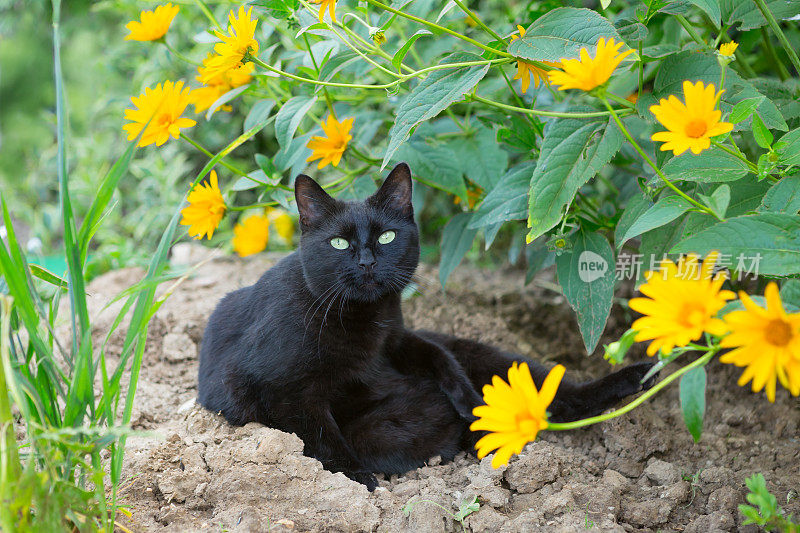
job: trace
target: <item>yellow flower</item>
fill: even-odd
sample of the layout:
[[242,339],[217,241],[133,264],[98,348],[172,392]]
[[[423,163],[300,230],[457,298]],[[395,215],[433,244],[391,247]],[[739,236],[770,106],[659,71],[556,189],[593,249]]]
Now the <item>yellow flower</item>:
[[[526,93],[530,83],[531,77],[533,77],[534,87],[539,87],[540,81],[548,84],[547,72],[533,64],[521,60],[517,62],[517,73],[513,79],[521,79],[521,92]],[[520,37],[525,35],[526,31],[521,25],[517,25],[518,30],[520,35],[513,34],[510,38],[512,42]],[[558,63],[543,61],[546,64],[554,67],[558,66]]]
[[229,15],[228,35],[217,31],[213,33],[223,41],[216,44],[214,48],[215,55],[204,62],[205,71],[201,74],[200,81],[206,84],[219,75],[242,66],[245,55],[249,53],[253,55],[257,54],[259,50],[259,44],[254,37],[258,19],[251,19],[252,7],[246,12],[244,6],[240,6],[237,16],[232,9]]
[[330,15],[332,22],[336,23],[335,10],[336,4],[336,0],[310,0],[316,4],[321,4],[318,13],[319,21],[323,22],[325,10],[327,9]]
[[212,169],[208,184],[200,183],[191,190],[187,198],[189,205],[181,210],[182,218],[181,225],[189,225],[188,234],[198,240],[205,236],[210,239],[218,226],[226,210],[224,200],[218,184],[218,178],[216,172]]
[[660,350],[665,354],[671,352],[674,347],[681,347],[701,337],[704,332],[719,336],[724,335],[727,330],[723,321],[715,317],[716,313],[725,306],[727,300],[735,298],[735,294],[728,290],[719,290],[727,277],[723,271],[713,276],[713,268],[718,256],[718,252],[710,252],[703,261],[702,266],[698,265],[698,255],[691,254],[680,259],[677,265],[668,259],[662,260],[659,271],[646,272],[647,282],[641,286],[640,292],[649,298],[634,298],[629,301],[630,308],[645,315],[634,322],[631,327],[638,331],[634,341],[652,340],[647,350],[648,355],[653,356]]
[[179,6],[174,6],[170,3],[156,7],[154,11],[149,11],[143,10],[140,14],[140,21],[130,21],[125,27],[131,32],[125,38],[125,40],[145,41],[154,41],[160,39],[167,33],[172,21],[179,11]]
[[266,248],[269,238],[269,221],[267,217],[263,215],[250,215],[234,227],[233,247],[240,257],[244,257],[258,253],[262,251]]
[[731,312],[723,317],[731,333],[723,339],[721,345],[726,348],[736,348],[721,356],[720,361],[746,368],[737,382],[741,387],[752,379],[752,391],[757,392],[766,386],[766,393],[770,403],[775,401],[776,377],[787,390],[794,396],[800,395],[800,313],[787,314],[782,304],[777,284],[771,281],[765,290],[766,308],[759,307],[746,293],[740,292],[740,297],[745,309]]
[[595,57],[591,58],[588,51],[585,47],[580,50],[580,59],[561,59],[561,66],[562,70],[552,70],[547,73],[552,85],[560,86],[558,90],[577,89],[589,91],[607,82],[621,61],[635,51],[630,49],[622,53],[618,53],[624,42],[616,43],[612,37],[606,42],[604,38],[600,38],[597,43]]
[[134,140],[146,125],[147,126],[139,142],[139,147],[147,146],[154,143],[158,146],[163,145],[170,137],[179,138],[181,128],[188,128],[195,125],[196,121],[181,116],[188,104],[192,102],[192,96],[189,88],[183,86],[183,81],[173,82],[166,80],[163,85],[159,84],[153,89],[147,88],[140,96],[130,98],[136,109],[125,109],[124,118],[130,122],[122,127],[128,134],[128,140]]
[[656,118],[668,131],[657,132],[650,137],[654,141],[664,142],[660,149],[662,151],[672,150],[676,156],[688,150],[695,154],[699,154],[710,146],[710,138],[731,131],[733,127],[732,123],[720,122],[721,111],[715,109],[718,100],[723,91],[716,93],[713,83],[704,88],[703,82],[699,81],[694,85],[688,81],[684,81],[683,88],[686,104],[679,101],[674,95],[670,95],[668,99],[661,99],[658,105],[651,106],[650,110]]
[[340,122],[331,114],[328,118],[327,122],[322,122],[322,128],[327,137],[315,136],[311,138],[306,146],[313,151],[312,155],[305,161],[309,162],[320,159],[318,166],[320,169],[329,164],[337,167],[348,144],[352,137],[349,133],[352,127],[354,119],[352,118],[346,119]]
[[[239,67],[218,74],[206,82],[204,86],[194,90],[192,93],[195,112],[200,113],[208,108],[220,97],[232,89],[248,83],[252,80],[252,76],[256,66],[252,63],[247,63]],[[198,69],[198,75],[196,79],[199,81],[203,78],[207,70],[207,63],[213,59],[214,55],[210,53],[202,65]],[[232,111],[232,106],[225,105],[220,108],[223,111]]]
[[719,49],[719,53],[723,56],[728,57],[733,57],[735,52],[738,47],[738,43],[732,41],[732,42],[722,44]]
[[273,226],[277,234],[286,242],[291,243],[295,228],[292,217],[285,211],[280,209],[271,209],[267,208],[267,215]]
[[498,376],[493,376],[492,384],[483,386],[483,395],[486,405],[473,408],[473,413],[478,419],[471,424],[470,429],[474,431],[489,431],[476,443],[477,455],[480,460],[493,450],[497,450],[492,460],[492,467],[497,468],[508,463],[512,454],[519,454],[527,443],[535,440],[539,431],[547,428],[547,408],[553,400],[565,371],[563,365],[556,365],[549,373],[542,385],[541,391],[537,391],[527,364],[514,362],[508,373],[508,384]]

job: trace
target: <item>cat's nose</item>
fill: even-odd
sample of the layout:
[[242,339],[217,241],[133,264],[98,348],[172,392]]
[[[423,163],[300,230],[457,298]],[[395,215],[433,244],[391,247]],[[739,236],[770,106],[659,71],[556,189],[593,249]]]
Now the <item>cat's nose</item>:
[[362,250],[359,256],[359,267],[367,271],[371,271],[377,262],[377,261],[371,251],[366,249]]

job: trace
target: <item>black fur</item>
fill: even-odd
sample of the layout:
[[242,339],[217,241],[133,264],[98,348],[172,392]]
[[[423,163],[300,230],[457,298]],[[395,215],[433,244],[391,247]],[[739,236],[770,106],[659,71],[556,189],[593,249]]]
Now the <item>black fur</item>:
[[[468,430],[472,409],[483,403],[479,391],[495,374],[505,378],[512,362],[528,359],[476,342],[429,331],[410,331],[403,327],[400,293],[413,277],[419,258],[418,232],[413,216],[410,169],[403,162],[392,171],[378,192],[363,202],[344,203],[331,198],[311,177],[298,176],[295,188],[302,232],[300,248],[267,271],[255,285],[234,291],[223,298],[211,316],[204,335],[199,366],[199,402],[207,408],[221,413],[233,425],[255,421],[296,434],[305,442],[305,454],[318,458],[329,470],[341,471],[372,489],[377,485],[373,473],[405,473],[439,454],[447,461],[462,449],[472,450],[476,436]],[[626,396],[642,390],[640,380],[650,367],[649,363],[633,365],[598,380],[580,384],[564,379],[550,408],[552,421],[567,421],[598,414]],[[548,369],[528,360],[537,386],[541,385]],[[389,230],[395,231],[395,239],[386,245],[376,242],[379,235]],[[344,250],[335,249],[330,242],[333,237],[346,238],[350,246]]]

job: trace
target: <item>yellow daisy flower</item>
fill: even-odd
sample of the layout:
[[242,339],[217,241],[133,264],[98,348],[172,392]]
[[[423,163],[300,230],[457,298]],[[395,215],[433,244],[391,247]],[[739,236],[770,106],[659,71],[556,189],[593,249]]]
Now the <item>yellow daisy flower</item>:
[[722,44],[719,49],[719,53],[723,56],[728,57],[728,58],[733,57],[735,52],[738,47],[738,43],[732,41],[732,42]]
[[319,21],[323,22],[325,10],[327,9],[330,15],[332,22],[336,22],[335,10],[336,6],[336,0],[311,0],[311,2],[316,4],[320,4],[319,12],[318,13]]
[[710,147],[710,138],[733,130],[733,123],[720,122],[721,111],[715,108],[720,96],[724,91],[716,92],[713,83],[705,87],[701,80],[694,84],[684,80],[683,86],[685,105],[672,95],[667,99],[661,99],[658,105],[651,105],[650,110],[656,118],[668,131],[657,132],[651,136],[652,141],[664,142],[660,149],[662,151],[672,150],[677,157],[688,149],[697,154]]
[[348,144],[352,137],[349,133],[352,127],[354,119],[350,118],[344,120],[340,122],[331,114],[328,118],[327,122],[322,121],[322,128],[326,136],[315,136],[310,139],[306,146],[313,151],[312,155],[305,161],[310,162],[320,159],[318,166],[320,169],[329,164],[337,167]]
[[549,81],[552,85],[559,86],[559,90],[580,89],[588,92],[597,87],[606,83],[622,60],[634,52],[633,48],[619,54],[619,50],[625,43],[616,43],[612,37],[607,40],[600,38],[597,43],[595,57],[591,58],[588,51],[585,47],[580,50],[580,59],[561,59],[561,70],[552,70],[548,72]]
[[[540,82],[548,83],[547,71],[544,70],[531,63],[519,60],[517,63],[517,73],[513,79],[521,79],[521,89],[522,93],[526,93],[532,77],[534,82],[534,87],[539,87]],[[515,34],[510,37],[512,42],[520,37],[525,35],[526,31],[521,25],[516,25],[520,35]],[[557,67],[559,63],[544,61],[545,64],[555,67]]]
[[196,239],[200,239],[206,236],[210,239],[221,221],[226,210],[225,202],[218,184],[218,178],[216,172],[212,169],[208,184],[200,183],[191,190],[187,198],[189,205],[181,210],[182,218],[180,225],[189,225],[188,234]]
[[266,248],[269,238],[269,221],[267,217],[263,215],[250,215],[234,227],[233,247],[239,256],[244,257],[258,253],[262,251]]
[[[218,74],[209,80],[204,86],[194,90],[192,94],[194,101],[195,113],[201,113],[207,109],[220,97],[235,88],[248,83],[252,80],[255,68],[255,64],[251,63],[247,63],[239,67]],[[199,81],[203,78],[207,70],[207,63],[215,56],[210,53],[203,63],[198,69],[198,75],[196,79]],[[220,108],[223,111],[232,111],[232,106],[225,105]]]
[[492,467],[497,468],[508,463],[512,454],[519,454],[527,443],[535,440],[539,431],[547,428],[547,408],[551,404],[565,372],[565,368],[561,365],[555,366],[544,380],[541,391],[537,391],[527,363],[518,364],[514,362],[508,373],[508,383],[498,376],[493,376],[492,384],[483,386],[483,395],[486,405],[473,408],[473,413],[478,419],[471,424],[470,430],[490,432],[476,443],[477,456],[480,460],[494,450],[497,450],[492,460]]
[[645,315],[634,322],[631,327],[638,332],[634,341],[652,340],[647,350],[648,355],[653,356],[660,350],[664,353],[670,353],[674,347],[681,347],[701,337],[704,332],[719,336],[723,335],[728,331],[723,321],[715,317],[716,313],[726,305],[726,301],[735,298],[735,294],[728,290],[720,290],[727,276],[723,271],[713,276],[713,269],[718,256],[718,252],[710,252],[699,266],[697,255],[691,254],[680,259],[677,265],[668,259],[662,261],[659,270],[645,273],[647,281],[639,290],[648,298],[634,298],[629,301],[630,308]]
[[142,147],[154,144],[161,146],[171,137],[178,138],[182,129],[194,126],[196,121],[181,116],[189,103],[193,102],[190,88],[184,86],[183,81],[173,82],[166,80],[163,85],[159,84],[153,89],[147,87],[141,95],[130,99],[136,109],[125,109],[124,118],[130,122],[122,127],[128,134],[128,140],[134,140],[147,125],[138,145]]
[[722,340],[721,345],[726,348],[735,348],[720,357],[720,362],[733,364],[740,367],[746,367],[738,381],[738,385],[742,386],[752,379],[752,391],[757,392],[765,387],[769,402],[775,402],[776,378],[794,396],[800,395],[800,313],[787,314],[782,304],[777,284],[771,281],[765,290],[766,308],[759,307],[747,294],[740,292],[739,294],[745,309],[731,312],[723,317],[731,333]]
[[281,209],[268,208],[266,213],[268,218],[271,222],[277,234],[285,241],[290,243],[294,234],[295,228],[293,219],[287,212]]
[[214,48],[215,55],[204,62],[205,72],[201,74],[200,81],[206,84],[219,75],[242,66],[245,55],[249,53],[255,55],[259,50],[259,44],[254,37],[258,19],[251,18],[252,7],[246,11],[244,6],[240,6],[238,14],[234,14],[233,9],[229,14],[229,20],[228,35],[217,31],[213,33],[223,41],[216,44]]
[[140,14],[140,21],[131,21],[124,26],[131,32],[125,38],[125,40],[146,41],[154,41],[160,39],[167,33],[172,21],[179,11],[179,6],[174,6],[170,3],[156,7],[153,11],[142,10]]

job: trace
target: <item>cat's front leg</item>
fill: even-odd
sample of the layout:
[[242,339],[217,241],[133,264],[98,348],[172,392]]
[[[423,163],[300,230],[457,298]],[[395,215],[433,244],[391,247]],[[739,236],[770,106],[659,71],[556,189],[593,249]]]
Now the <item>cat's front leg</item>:
[[464,369],[451,352],[442,346],[422,338],[410,331],[405,331],[402,340],[391,355],[394,366],[399,370],[407,374],[433,377],[438,383],[441,389],[447,396],[453,406],[462,418],[470,422],[475,420],[472,410],[476,407],[483,404],[483,400],[469,380]]

